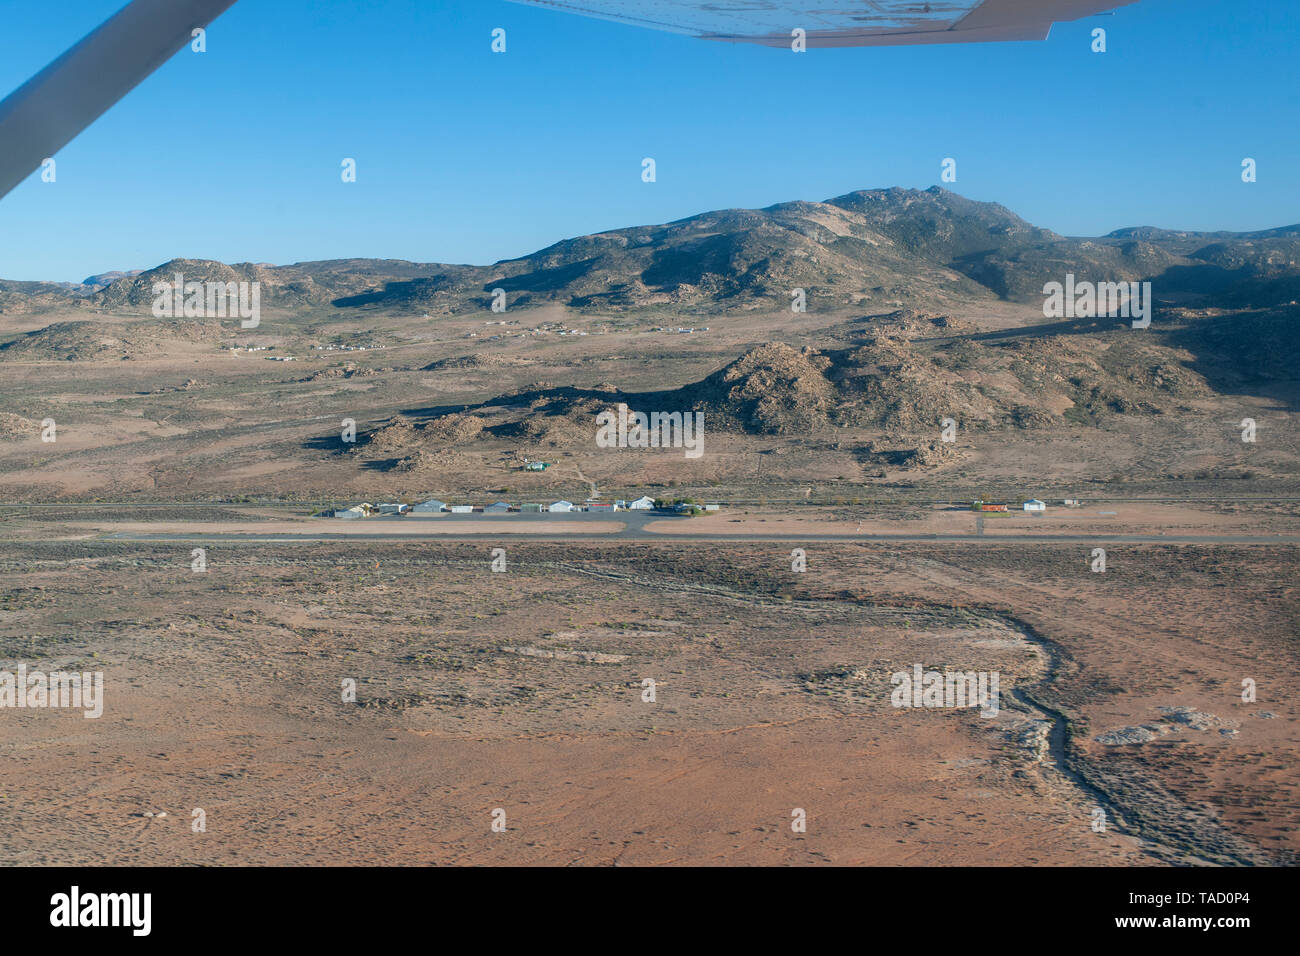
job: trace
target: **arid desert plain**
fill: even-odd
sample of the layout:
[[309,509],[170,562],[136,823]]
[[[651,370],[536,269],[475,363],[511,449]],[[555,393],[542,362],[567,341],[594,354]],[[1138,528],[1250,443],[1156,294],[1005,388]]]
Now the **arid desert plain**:
[[[1297,269],[1268,266],[1267,250],[1294,247],[1296,230],[1241,240],[1230,273],[1190,234],[1026,239],[995,282],[958,249],[920,249],[878,224],[875,275],[838,272],[835,260],[862,202],[748,212],[805,223],[796,241],[829,249],[818,260],[752,221],[656,227],[647,247],[673,248],[673,229],[704,231],[709,249],[631,263],[636,238],[597,236],[475,273],[370,259],[276,268],[185,260],[79,287],[0,282],[0,671],[102,673],[99,716],[66,707],[4,707],[0,717],[0,857],[17,864],[702,864],[1289,865],[1300,850],[1300,672]],[[1110,318],[1045,319],[1037,285],[1057,273],[1064,243],[1082,275],[1169,276],[1148,329]],[[174,276],[262,283],[261,323],[151,315],[148,288]],[[615,407],[703,415],[702,453],[599,445],[595,416]],[[898,705],[899,676],[935,672],[996,676],[998,706]],[[960,235],[1012,214],[942,192],[885,191],[900,223],[937,203]],[[361,504],[415,505],[430,500],[510,511],[322,517]],[[527,513],[526,504],[610,505],[646,496],[663,508]],[[806,312],[790,308],[791,287],[810,289]]]

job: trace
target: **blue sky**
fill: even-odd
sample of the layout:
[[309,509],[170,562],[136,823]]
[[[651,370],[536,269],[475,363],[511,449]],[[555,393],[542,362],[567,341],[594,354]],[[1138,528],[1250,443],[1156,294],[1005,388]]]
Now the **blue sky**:
[[[483,263],[525,254],[563,238],[617,227],[669,221],[711,209],[830,198],[859,188],[935,185],[945,156],[957,159],[957,193],[1001,203],[1038,225],[1071,235],[1094,235],[1132,224],[1194,229],[1255,229],[1300,222],[1300,84],[1295,83],[1300,5],[1289,0],[1144,0],[1109,16],[1056,25],[1048,42],[792,51],[708,42],[494,0],[241,0],[210,28],[206,54],[183,51],[57,155],[57,183],[33,176],[0,203],[0,278],[73,281],[110,269],[149,268],[176,256],[279,263],[354,256]],[[6,3],[0,42],[0,97],[11,91],[122,6],[126,0],[62,0],[58,3]],[[1246,155],[1258,160],[1258,183],[1242,184],[1239,164]],[[1090,31],[1098,25],[1108,30],[1108,53],[1090,52]],[[491,53],[491,30],[507,29],[507,54]],[[358,182],[341,183],[342,158],[357,159]],[[658,182],[641,182],[641,159],[657,161]]]

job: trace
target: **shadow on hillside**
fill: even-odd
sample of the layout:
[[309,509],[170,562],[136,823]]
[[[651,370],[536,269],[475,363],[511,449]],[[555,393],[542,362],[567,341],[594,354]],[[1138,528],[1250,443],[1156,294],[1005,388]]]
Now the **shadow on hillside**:
[[387,282],[382,289],[350,296],[340,297],[332,300],[331,304],[338,308],[350,308],[371,305],[420,302],[441,288],[446,288],[449,277],[441,275],[400,281]]
[[561,290],[570,283],[584,277],[591,271],[595,264],[593,260],[584,260],[568,265],[542,269],[509,278],[501,278],[484,286],[484,292],[490,294],[492,288],[501,288],[509,292],[524,290],[531,292],[551,292]]
[[[954,337],[962,339],[985,342],[1064,335],[1095,335],[1131,327],[1131,319],[1105,317],[1068,319],[1029,326],[989,331]],[[942,340],[937,338],[917,339],[917,341],[937,341]]]
[[1161,334],[1162,343],[1170,347],[1185,350],[1194,357],[1186,365],[1204,378],[1217,394],[1267,397],[1285,404],[1289,410],[1300,410],[1300,306],[1247,311],[1196,320]]
[[387,459],[378,459],[362,462],[361,465],[362,469],[375,472],[387,472],[393,470],[399,463],[403,459],[397,458],[389,458]]
[[402,409],[399,414],[417,420],[426,420],[457,412],[471,414],[490,408],[530,406],[528,415],[542,416],[563,415],[574,405],[596,403],[614,410],[619,403],[624,403],[634,410],[685,410],[669,403],[680,400],[689,388],[637,393],[570,386],[556,386],[509,393],[489,398],[481,402],[465,405]]
[[[342,441],[342,427],[325,434],[310,438],[300,444],[302,449],[327,452],[335,454],[343,454],[368,444],[374,432],[389,420],[373,421],[366,421],[358,419],[356,423],[356,441],[351,443]],[[403,410],[395,413],[421,421],[432,419],[485,406],[467,406],[459,403],[458,405],[431,406],[416,410]],[[339,419],[340,426],[343,419]]]
[[338,453],[343,453],[356,446],[343,442],[339,430],[330,434],[311,438],[301,444],[302,448],[311,450]]

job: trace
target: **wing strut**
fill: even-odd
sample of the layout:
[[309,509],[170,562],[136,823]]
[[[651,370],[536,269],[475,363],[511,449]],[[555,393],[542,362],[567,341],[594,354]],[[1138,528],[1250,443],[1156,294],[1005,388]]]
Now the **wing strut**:
[[0,199],[188,43],[193,29],[208,26],[236,0],[134,0],[0,103]]

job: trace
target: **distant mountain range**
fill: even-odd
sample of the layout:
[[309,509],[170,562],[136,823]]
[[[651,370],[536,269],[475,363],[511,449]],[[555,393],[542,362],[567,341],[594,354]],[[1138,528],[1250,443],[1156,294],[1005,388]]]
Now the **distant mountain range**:
[[1150,227],[1125,228],[1098,238],[1068,238],[1034,226],[998,204],[972,201],[937,186],[923,191],[897,188],[859,191],[824,202],[789,202],[757,210],[721,210],[662,225],[626,228],[565,240],[530,255],[485,266],[412,263],[401,260],[343,259],[279,266],[176,259],[144,272],[113,272],[90,277],[81,285],[0,280],[0,312],[28,312],[70,307],[146,313],[153,300],[152,285],[181,273],[193,281],[260,281],[263,308],[385,309],[457,315],[489,308],[494,289],[505,289],[510,308],[553,303],[579,309],[610,311],[663,308],[711,313],[787,308],[793,288],[805,288],[810,312],[903,302],[929,305],[994,298],[1028,302],[1040,298],[1043,284],[1070,274],[1095,281],[1152,280],[1154,296],[1211,296],[1223,307],[1270,306],[1300,299],[1300,224],[1250,233],[1175,231]]

